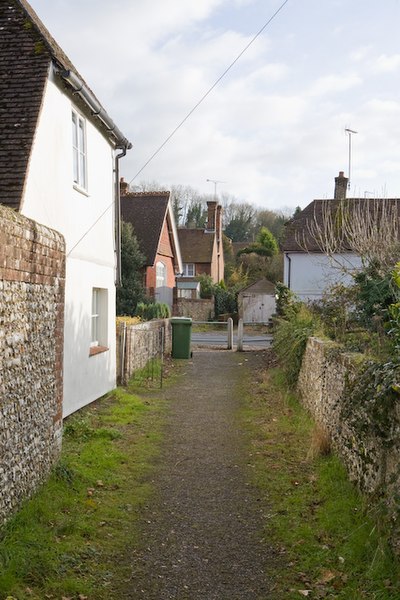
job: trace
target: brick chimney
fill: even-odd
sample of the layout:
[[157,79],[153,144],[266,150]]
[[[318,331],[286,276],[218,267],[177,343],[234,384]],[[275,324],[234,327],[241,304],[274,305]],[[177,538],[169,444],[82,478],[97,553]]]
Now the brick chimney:
[[348,180],[348,178],[344,176],[344,172],[340,170],[338,177],[335,177],[335,184],[334,199],[337,200],[342,200],[346,199]]
[[218,242],[220,241],[222,234],[222,220],[221,215],[222,211],[222,207],[219,203],[216,208],[216,226],[217,238]]
[[207,224],[206,229],[210,232],[214,232],[216,227],[216,216],[217,202],[215,201],[207,201]]
[[124,179],[122,176],[120,179],[120,195],[122,196],[127,194],[128,192],[129,194],[129,183],[124,181]]

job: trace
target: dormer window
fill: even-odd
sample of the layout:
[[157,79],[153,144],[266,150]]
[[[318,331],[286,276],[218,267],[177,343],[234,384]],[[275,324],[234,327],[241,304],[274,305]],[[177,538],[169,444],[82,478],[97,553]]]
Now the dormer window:
[[86,129],[85,120],[81,115],[74,111],[72,111],[72,131],[73,153],[73,180],[75,186],[86,191],[87,189],[87,175],[86,152]]

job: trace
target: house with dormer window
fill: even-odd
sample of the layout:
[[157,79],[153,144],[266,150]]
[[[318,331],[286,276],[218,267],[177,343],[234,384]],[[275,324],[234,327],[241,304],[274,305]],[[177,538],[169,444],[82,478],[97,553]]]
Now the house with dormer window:
[[86,82],[51,35],[26,0],[9,0],[0,4],[0,203],[13,208],[25,216],[60,232],[65,238],[67,254],[64,327],[63,388],[63,411],[64,417],[115,388],[116,383],[115,284],[119,276],[119,162],[131,145],[113,121]]

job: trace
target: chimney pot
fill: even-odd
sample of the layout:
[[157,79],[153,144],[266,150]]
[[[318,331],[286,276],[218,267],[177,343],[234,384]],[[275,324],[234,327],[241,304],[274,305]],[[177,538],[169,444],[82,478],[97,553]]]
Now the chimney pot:
[[129,191],[129,183],[125,181],[123,177],[121,177],[120,180],[120,194],[121,196],[127,194]]

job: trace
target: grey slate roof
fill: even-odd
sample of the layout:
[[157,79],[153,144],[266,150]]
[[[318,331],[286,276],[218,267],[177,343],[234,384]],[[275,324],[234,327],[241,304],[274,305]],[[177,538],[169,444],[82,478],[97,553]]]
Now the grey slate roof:
[[[312,202],[286,224],[282,246],[283,251],[288,252],[305,252],[304,244],[299,245],[299,240],[303,240],[303,234],[305,237],[305,246],[309,252],[322,252],[316,241],[309,235],[307,223],[314,221],[322,225],[323,221],[324,208],[329,202],[329,210],[334,213],[342,201],[334,199],[317,199]],[[344,201],[348,211],[363,209],[373,211],[379,199],[365,198],[348,198]],[[396,207],[400,216],[400,199],[396,198],[386,199],[385,197],[384,202]],[[343,250],[351,251],[350,246],[344,242]]]
[[26,0],[0,0],[0,203],[19,208],[24,186],[24,182],[46,82],[52,61],[62,70],[72,71],[86,84],[73,65]]
[[195,229],[179,228],[178,231],[179,244],[181,249],[182,259],[184,263],[211,263],[214,243],[215,233],[206,233],[204,229]]
[[155,261],[156,256],[162,231],[163,224],[167,214],[170,192],[166,191],[158,192],[144,192],[128,193],[121,196],[121,215],[124,222],[131,223],[138,240],[140,248],[146,258],[146,266],[153,266]]

